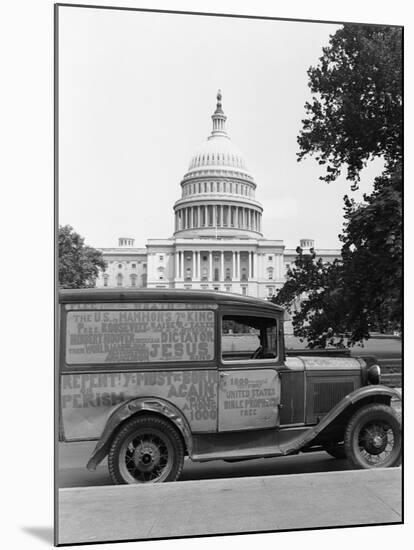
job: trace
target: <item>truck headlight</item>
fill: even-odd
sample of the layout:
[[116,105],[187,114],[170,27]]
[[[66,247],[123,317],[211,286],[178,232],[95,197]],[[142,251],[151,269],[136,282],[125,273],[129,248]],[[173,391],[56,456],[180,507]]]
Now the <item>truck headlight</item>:
[[369,367],[367,373],[367,379],[369,384],[376,385],[380,383],[381,373],[380,367],[378,365],[374,364]]

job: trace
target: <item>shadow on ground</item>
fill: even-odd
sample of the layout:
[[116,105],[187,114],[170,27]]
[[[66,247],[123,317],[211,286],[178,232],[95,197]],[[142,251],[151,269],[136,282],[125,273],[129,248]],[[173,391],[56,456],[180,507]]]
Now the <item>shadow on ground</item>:
[[53,545],[53,536],[54,532],[53,527],[22,527],[22,531],[38,539],[51,545]]

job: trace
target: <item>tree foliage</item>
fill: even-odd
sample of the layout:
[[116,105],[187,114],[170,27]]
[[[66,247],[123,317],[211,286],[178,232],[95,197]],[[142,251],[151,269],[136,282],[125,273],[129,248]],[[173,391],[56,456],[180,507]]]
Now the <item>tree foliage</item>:
[[347,165],[347,177],[356,187],[361,170],[370,158],[383,157],[389,170],[402,161],[402,32],[400,28],[357,25],[345,25],[331,36],[329,46],[324,48],[319,65],[308,70],[310,88],[313,95],[312,100],[304,105],[308,118],[302,121],[303,127],[298,137],[300,160],[308,155],[314,155],[319,164],[326,166],[326,174],[319,179],[332,182],[340,175],[343,166]]
[[369,337],[370,330],[387,330],[400,327],[402,312],[402,38],[400,28],[373,26],[346,25],[330,37],[329,47],[324,48],[318,66],[309,68],[309,85],[313,94],[312,101],[305,104],[307,115],[298,139],[299,146],[298,161],[312,154],[327,171],[319,178],[329,183],[337,179],[344,166],[353,191],[358,187],[360,172],[369,160],[378,157],[383,158],[385,166],[382,176],[375,178],[373,192],[358,203],[352,197],[344,196],[344,230],[340,238],[342,242],[341,260],[327,266],[313,254],[304,256],[299,249],[294,268],[288,272],[287,281],[274,301],[290,309],[298,296],[302,297],[300,309],[294,312],[293,321],[295,334],[308,339],[310,346],[324,346],[335,341],[333,334],[346,334],[349,345]]
[[341,291],[341,264],[337,259],[333,264],[325,265],[321,258],[317,259],[315,253],[312,248],[310,254],[306,254],[298,247],[297,251],[298,255],[296,259],[294,267],[288,270],[287,281],[278,294],[273,298],[273,302],[283,306],[291,313],[295,335],[307,340],[310,348],[325,348],[328,344],[340,347],[344,345],[343,333],[345,333],[346,327],[341,315],[344,305],[344,297]]
[[100,270],[105,269],[105,264],[101,252],[84,244],[84,238],[74,231],[70,225],[59,226],[58,239],[58,254],[59,284],[61,288],[89,288],[94,287]]

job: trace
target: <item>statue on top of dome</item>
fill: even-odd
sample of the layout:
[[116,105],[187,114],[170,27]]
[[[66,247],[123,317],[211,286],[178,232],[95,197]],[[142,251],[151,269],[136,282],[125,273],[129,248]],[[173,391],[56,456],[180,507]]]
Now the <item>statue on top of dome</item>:
[[221,99],[222,101],[222,94],[220,89],[218,89],[217,96],[217,104],[215,113],[223,113]]

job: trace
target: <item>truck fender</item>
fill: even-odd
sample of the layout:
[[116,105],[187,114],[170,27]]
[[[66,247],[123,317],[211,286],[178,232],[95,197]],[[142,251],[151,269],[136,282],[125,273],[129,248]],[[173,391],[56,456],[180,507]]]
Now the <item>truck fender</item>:
[[369,398],[381,397],[385,396],[391,398],[401,398],[400,394],[395,390],[389,387],[381,385],[373,385],[369,386],[364,386],[352,392],[346,396],[317,424],[296,438],[281,446],[282,454],[289,454],[299,450],[311,441],[340,415],[344,411],[349,407],[364,399]]
[[133,415],[139,412],[150,412],[159,414],[171,421],[180,432],[184,440],[188,453],[192,454],[192,439],[191,430],[187,420],[181,411],[170,402],[157,397],[146,397],[144,398],[136,398],[128,401],[119,406],[109,417],[99,440],[87,464],[88,470],[95,470],[97,466],[105,457],[108,453],[113,434],[119,425]]

